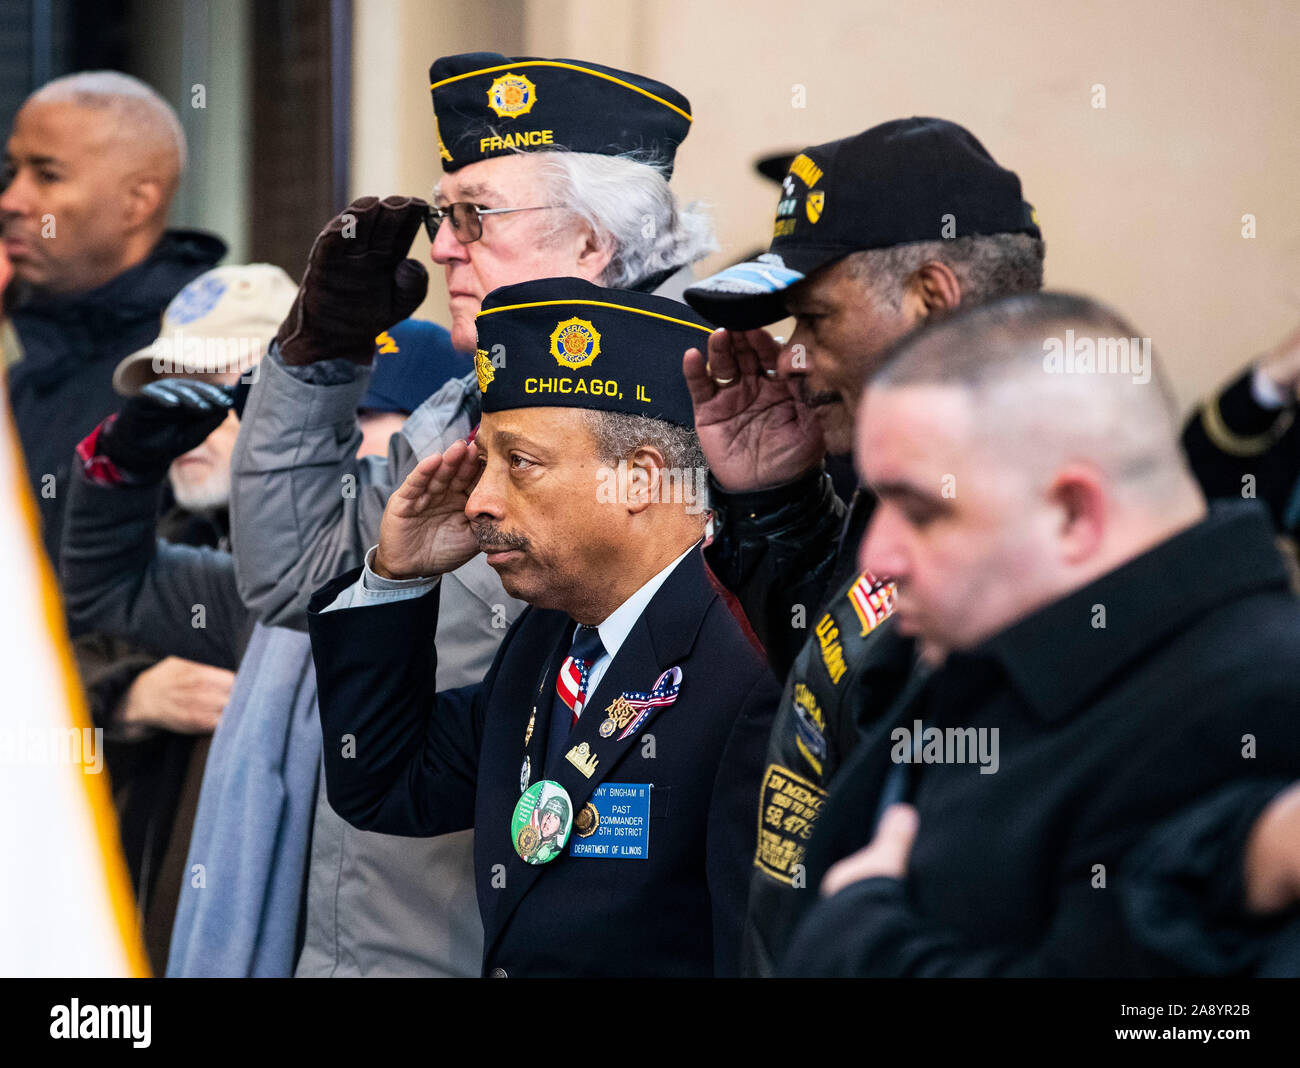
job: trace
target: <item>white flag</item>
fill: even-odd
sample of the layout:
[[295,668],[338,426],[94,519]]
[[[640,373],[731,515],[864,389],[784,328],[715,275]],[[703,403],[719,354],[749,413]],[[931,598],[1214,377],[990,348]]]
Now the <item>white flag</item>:
[[37,535],[38,520],[0,379],[0,651],[0,873],[0,976],[144,976],[148,973],[104,765],[102,733],[92,730],[71,652],[52,570]]

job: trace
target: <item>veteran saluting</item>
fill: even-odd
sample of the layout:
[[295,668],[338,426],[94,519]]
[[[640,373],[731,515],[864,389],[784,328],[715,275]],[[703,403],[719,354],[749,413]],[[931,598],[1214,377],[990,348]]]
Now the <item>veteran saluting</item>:
[[[780,692],[710,581],[699,549],[706,518],[694,472],[704,466],[677,354],[704,341],[710,328],[684,305],[652,295],[601,288],[573,278],[528,282],[489,293],[477,318],[482,421],[471,446],[460,442],[420,463],[392,497],[365,565],[334,580],[312,598],[309,621],[318,675],[328,797],[333,808],[359,829],[424,837],[474,827],[476,888],[485,930],[484,973],[497,976],[734,974],[756,827],[753,812],[764,746]],[[504,638],[488,677],[479,685],[440,693],[436,685],[439,578],[482,551],[510,593],[530,604]]]

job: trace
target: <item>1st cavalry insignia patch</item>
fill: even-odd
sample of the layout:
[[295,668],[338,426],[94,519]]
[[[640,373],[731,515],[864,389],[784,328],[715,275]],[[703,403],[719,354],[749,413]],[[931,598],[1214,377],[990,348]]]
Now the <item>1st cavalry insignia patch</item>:
[[896,588],[893,583],[879,582],[868,572],[863,572],[848,592],[847,596],[859,619],[862,628],[861,635],[865,636],[888,617],[894,609]]
[[529,112],[536,102],[536,87],[527,77],[513,73],[508,73],[495,79],[487,91],[489,107],[501,118],[516,118]]
[[600,353],[600,335],[590,321],[575,318],[559,322],[550,336],[550,351],[561,367],[569,369],[590,365]]
[[475,354],[474,363],[478,385],[480,392],[485,392],[489,384],[494,380],[495,372],[487,351],[478,348]]
[[813,192],[809,191],[805,203],[805,210],[809,222],[814,224],[818,222],[824,209],[825,199],[825,191]]

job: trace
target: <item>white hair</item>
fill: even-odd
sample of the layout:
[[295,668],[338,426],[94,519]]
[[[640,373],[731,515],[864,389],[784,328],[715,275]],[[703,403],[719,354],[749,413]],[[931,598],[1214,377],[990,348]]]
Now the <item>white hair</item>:
[[[653,158],[632,153],[617,156],[561,151],[538,153],[543,166],[538,170],[552,204],[561,205],[588,225],[599,238],[608,241],[613,255],[600,280],[605,287],[630,288],[661,272],[676,270],[699,260],[718,248],[713,223],[706,209],[697,202],[680,207],[664,173],[664,165]],[[562,219],[556,221],[556,230],[565,225]]]
[[88,71],[67,75],[48,82],[29,97],[27,103],[71,102],[77,106],[111,111],[117,121],[129,134],[151,140],[175,155],[177,176],[183,171],[188,160],[185,134],[175,111],[160,94],[140,80],[117,71]]

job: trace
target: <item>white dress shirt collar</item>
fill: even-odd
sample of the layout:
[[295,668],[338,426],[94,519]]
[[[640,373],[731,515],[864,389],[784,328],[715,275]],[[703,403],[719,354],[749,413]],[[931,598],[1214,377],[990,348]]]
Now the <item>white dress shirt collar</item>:
[[600,658],[589,672],[588,694],[594,694],[606,668],[618,652],[630,632],[654,596],[676,567],[693,551],[699,547],[698,540],[684,552],[644,584],[606,618],[597,628],[606,655]]

